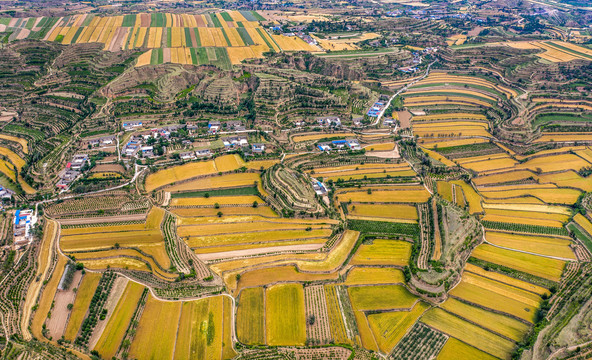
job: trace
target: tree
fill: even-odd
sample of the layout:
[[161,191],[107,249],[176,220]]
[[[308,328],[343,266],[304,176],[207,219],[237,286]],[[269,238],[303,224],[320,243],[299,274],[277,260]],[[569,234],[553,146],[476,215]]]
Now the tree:
[[222,217],[223,214],[220,210],[217,214],[218,217]]
[[258,206],[258,202],[256,201],[254,201],[252,205],[253,208],[257,208]]

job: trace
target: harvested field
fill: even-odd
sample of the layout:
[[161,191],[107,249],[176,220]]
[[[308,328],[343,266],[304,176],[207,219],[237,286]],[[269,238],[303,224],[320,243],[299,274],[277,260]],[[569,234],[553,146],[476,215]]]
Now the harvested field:
[[345,284],[348,285],[356,285],[379,284],[404,284],[404,276],[402,271],[398,269],[382,267],[379,268],[375,267],[355,267],[348,273]]

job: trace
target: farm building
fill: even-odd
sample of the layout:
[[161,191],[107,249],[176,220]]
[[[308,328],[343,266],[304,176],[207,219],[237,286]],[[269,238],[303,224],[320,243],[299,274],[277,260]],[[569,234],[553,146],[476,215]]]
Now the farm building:
[[74,155],[68,167],[69,168],[76,171],[80,171],[88,161],[88,155],[86,154],[77,154],[75,155]]
[[216,133],[220,130],[221,126],[221,125],[220,121],[210,121],[208,124],[208,132],[211,133]]
[[265,152],[265,144],[252,144],[252,152],[255,153],[260,154]]
[[9,200],[12,199],[12,198],[15,193],[15,192],[9,189],[0,186],[0,199],[5,199]]
[[360,144],[358,140],[354,138],[350,138],[345,140],[347,146],[352,150],[360,150],[361,148]]
[[13,230],[14,242],[15,245],[23,245],[31,241],[32,236],[31,229],[31,225],[33,210],[17,210],[15,214],[13,226]]
[[232,137],[228,137],[222,138],[222,140],[226,149],[240,147],[249,145],[248,140],[246,136],[234,136]]
[[210,150],[211,149],[201,149],[203,150],[199,150],[195,151],[195,153],[196,157],[201,158],[210,157],[212,154]]
[[341,127],[341,121],[339,117],[332,116],[330,117],[319,117],[315,120],[317,120],[318,125],[326,127]]
[[313,180],[312,182],[313,188],[316,194],[319,195],[326,195],[328,192],[326,186],[321,182],[317,180]]
[[143,122],[141,121],[127,121],[129,122],[125,122],[122,124],[125,131],[130,131],[143,126]]
[[196,153],[192,151],[187,151],[189,152],[183,152],[179,154],[181,159],[184,160],[191,160],[196,159]]

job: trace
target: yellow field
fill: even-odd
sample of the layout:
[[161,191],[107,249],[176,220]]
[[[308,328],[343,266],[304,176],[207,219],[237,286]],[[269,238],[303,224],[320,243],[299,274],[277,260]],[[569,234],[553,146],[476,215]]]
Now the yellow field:
[[8,140],[9,141],[16,142],[20,144],[25,154],[28,154],[28,142],[26,139],[20,138],[13,136],[2,134],[0,134],[0,139]]
[[420,301],[415,305],[411,311],[404,311],[386,312],[368,315],[368,322],[373,333],[379,348],[384,353],[390,353],[394,347],[401,339],[407,331],[416,321],[430,306],[425,303]]
[[64,335],[65,339],[73,342],[83,321],[96,289],[101,277],[101,273],[93,273],[87,272],[84,276],[82,281],[76,292],[76,296],[72,311],[70,315]]
[[450,202],[453,202],[453,192],[451,184],[447,182],[443,181],[437,181],[437,192],[446,200]]
[[19,172],[20,172],[21,168],[25,165],[25,160],[24,160],[18,155],[11,150],[7,148],[0,146],[0,155],[7,157],[10,161],[10,162],[16,166]]
[[461,283],[452,290],[450,294],[463,300],[518,317],[527,321],[532,322],[534,318],[536,310],[540,302],[540,298],[538,295],[519,289],[514,288],[508,285],[470,273],[464,273]]
[[[536,200],[535,202],[531,203],[528,198],[518,198],[516,199],[504,200],[496,202],[489,200],[484,204],[484,208],[489,209],[501,209],[515,211],[538,212],[545,213],[566,215],[570,215],[572,213],[568,207],[552,205],[547,205],[543,204],[540,200]],[[525,200],[527,201],[520,201]]]
[[530,326],[513,318],[485,310],[479,307],[469,305],[453,298],[448,298],[440,307],[449,312],[455,315],[468,320],[495,333],[505,336],[517,342],[521,341],[530,328]]
[[[445,91],[452,94],[459,94],[459,96],[466,95],[470,95],[493,101],[497,101],[497,99],[491,96],[485,94],[478,91],[472,90],[468,90],[451,88],[447,88]],[[426,94],[424,95],[431,98],[430,94],[437,93],[443,91],[440,89],[434,89],[414,88],[412,87],[410,91],[405,92],[405,95],[408,96],[408,99],[416,98],[416,96]],[[445,97],[451,97],[450,95]]]
[[578,171],[584,167],[592,166],[591,164],[578,156],[573,154],[560,154],[556,155],[553,155],[533,158],[515,167],[522,169],[528,169],[537,172],[552,172],[570,170]]
[[134,282],[130,281],[120,299],[114,311],[110,316],[105,328],[94,349],[99,352],[102,358],[108,359],[114,357],[124,337],[129,324],[133,316],[145,287]]
[[[138,326],[137,331],[129,351],[130,357],[137,358],[149,358],[158,359],[171,358],[174,352],[177,327],[181,309],[181,302],[166,302],[157,300],[149,294],[141,317]],[[158,329],[158,331],[153,330]]]
[[412,205],[404,204],[375,205],[365,204],[348,205],[348,211],[350,215],[383,218],[410,220],[417,222],[418,216],[416,207]]
[[371,244],[362,244],[350,262],[353,265],[383,265],[406,266],[408,263],[411,252],[412,244],[408,242],[399,240],[394,240],[374,239]]
[[[242,244],[241,248],[252,248],[247,244],[266,242],[270,243],[274,241],[278,242],[286,240],[293,240],[318,239],[313,243],[319,243],[324,242],[331,233],[330,228],[310,231],[302,230],[285,230],[258,232],[243,233],[200,236],[195,236],[190,238],[186,241],[189,246],[193,248],[209,246],[235,245]],[[278,245],[277,243],[272,245]]]
[[348,287],[348,293],[354,310],[382,310],[409,309],[413,307],[418,298],[409,292],[404,286],[398,285],[377,285],[373,286],[356,286]]
[[232,345],[231,335],[229,330],[230,320],[231,304],[230,299],[225,296],[216,296],[193,301],[182,302],[181,311],[177,317],[172,316],[171,319],[176,329],[172,331],[176,334],[176,342],[173,336],[174,348],[174,359],[222,359],[222,352],[231,358],[235,355]]
[[347,191],[341,192],[340,190],[337,194],[341,202],[347,202],[351,200],[353,202],[359,202],[396,203],[424,203],[429,199],[430,193],[424,189],[410,189],[408,190],[403,187],[393,187],[393,190],[372,190],[370,195],[365,189],[362,191]]
[[235,170],[242,166],[244,163],[240,157],[235,154],[230,155],[226,155],[215,158],[214,161],[217,172],[226,172]]
[[588,192],[592,192],[592,178],[590,177],[584,178],[574,171],[570,170],[565,172],[559,173],[555,173],[540,175],[538,177],[540,183],[552,183],[560,187],[571,187],[579,189]]
[[438,308],[433,308],[425,313],[420,319],[423,323],[460,340],[465,343],[475,347],[489,354],[502,359],[508,358],[515,346],[514,343],[468,322],[461,319]]
[[191,162],[183,165],[171,167],[151,174],[146,177],[145,187],[147,192],[149,192],[165,185],[173,184],[178,181],[186,180],[197,176],[213,174],[217,172],[213,161],[209,160],[210,161]]
[[467,263],[465,266],[465,271],[475,274],[503,283],[528,291],[537,294],[541,296],[544,294],[550,295],[549,290],[531,283],[524,281],[498,273],[494,271],[488,271],[480,267]]
[[479,176],[479,177],[472,179],[476,186],[495,184],[503,182],[507,182],[523,180],[527,179],[531,177],[537,176],[531,172],[527,170],[515,170],[496,174]]
[[576,224],[577,224],[585,230],[588,234],[592,235],[592,222],[586,217],[581,214],[577,213],[573,218]]
[[283,51],[319,51],[320,49],[305,42],[298,37],[294,36],[272,35],[271,36]]
[[[483,208],[481,204],[481,198],[478,193],[474,190],[472,186],[463,181],[458,180],[450,182],[462,188],[462,192],[465,198],[469,205],[469,212],[472,214],[481,213],[483,212]],[[457,188],[457,196],[459,192]]]
[[476,348],[466,344],[454,338],[449,338],[442,349],[438,355],[436,360],[455,360],[459,359],[468,360],[496,360],[497,358]]
[[2,159],[0,159],[0,172],[2,173],[12,180],[16,182],[16,175],[14,170],[14,166],[10,163]]
[[308,135],[297,135],[292,137],[292,141],[296,143],[300,142],[317,140],[325,138],[344,137],[356,136],[355,135],[354,133],[347,133],[343,132],[341,133],[324,133]]
[[[270,207],[259,205],[256,209],[251,206],[247,207],[227,207],[223,209],[224,214],[222,218],[225,216],[244,215],[248,216],[253,215],[268,217],[277,217],[277,215]],[[171,209],[171,212],[180,217],[206,217],[217,216],[217,213],[221,210],[211,207],[209,208],[181,208]]]
[[265,307],[266,327],[266,336],[267,344],[271,346],[285,346],[304,345],[306,341],[306,319],[305,315],[304,294],[302,285],[298,284],[282,284],[269,287],[266,291]]
[[345,285],[357,285],[380,284],[398,284],[396,283],[404,284],[404,275],[402,271],[394,268],[378,267],[354,267],[347,275]]
[[[543,133],[543,135],[534,141],[535,143],[546,142],[571,142],[584,141],[588,141],[592,138],[592,133]],[[554,105],[555,108],[559,105]]]
[[280,265],[282,266],[277,266],[261,268],[255,268],[254,270],[243,272],[238,283],[228,283],[229,289],[236,293],[244,289],[255,287],[266,286],[276,283],[295,282],[303,282],[329,280],[338,280],[338,273],[325,273],[321,274],[317,273],[309,273],[301,272],[293,265]]
[[438,148],[442,148],[451,147],[465,145],[483,143],[487,142],[490,140],[479,138],[473,138],[463,139],[449,140],[446,138],[438,139],[435,138],[431,139],[421,139],[417,142],[423,146],[423,147],[434,150],[437,145]]
[[471,113],[445,113],[441,114],[437,114],[425,115],[413,116],[412,121],[424,121],[445,120],[456,120],[461,119],[482,120],[486,120],[485,116],[481,114]]
[[318,225],[310,224],[305,222],[297,223],[290,222],[283,224],[277,221],[262,221],[260,222],[254,221],[252,222],[239,222],[242,224],[238,226],[238,224],[234,222],[222,223],[217,224],[209,223],[193,225],[181,226],[177,228],[178,235],[182,237],[215,235],[224,234],[231,234],[251,232],[255,231],[284,230],[305,230],[308,228],[312,230],[328,229],[329,227],[325,225]]
[[390,142],[386,143],[380,143],[372,144],[364,146],[364,149],[366,149],[366,151],[389,151],[394,149],[395,145],[394,143]]
[[516,91],[510,88],[495,84],[491,82],[478,77],[462,76],[452,75],[444,72],[432,71],[428,77],[418,82],[416,85],[432,84],[441,83],[447,84],[451,83],[479,85],[495,89],[505,94],[509,97],[514,97],[518,95]]
[[544,187],[540,185],[529,185],[522,187],[501,187],[497,188],[493,187],[486,188],[489,190],[481,189],[480,192],[485,198],[494,199],[503,199],[527,196],[532,196],[537,198],[548,204],[554,204],[571,205],[576,202],[581,193],[580,191],[566,188]]
[[516,161],[508,156],[504,153],[505,157],[489,160],[465,162],[464,163],[459,159],[456,160],[461,164],[462,167],[470,169],[479,173],[480,172],[514,167],[517,163]]
[[565,265],[564,261],[553,259],[497,248],[487,244],[482,244],[476,248],[472,254],[473,257],[521,271],[554,281],[559,281]]
[[404,102],[405,106],[409,107],[426,106],[447,104],[470,105],[476,105],[484,107],[491,107],[492,105],[488,102],[476,99],[470,97],[456,96],[448,96],[435,95],[431,96],[405,97]]

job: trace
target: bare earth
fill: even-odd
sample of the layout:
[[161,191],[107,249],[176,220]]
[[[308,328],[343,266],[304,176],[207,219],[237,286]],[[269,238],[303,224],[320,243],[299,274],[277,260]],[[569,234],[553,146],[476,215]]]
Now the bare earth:
[[70,313],[70,310],[67,309],[68,304],[73,304],[76,296],[76,293],[72,290],[78,287],[82,278],[82,271],[76,271],[71,285],[69,290],[65,291],[57,291],[54,301],[54,306],[51,312],[51,317],[48,322],[47,326],[50,336],[55,340],[59,339],[63,336]]
[[399,121],[401,128],[402,129],[406,129],[410,127],[411,119],[411,113],[407,111],[399,111],[398,114]]

